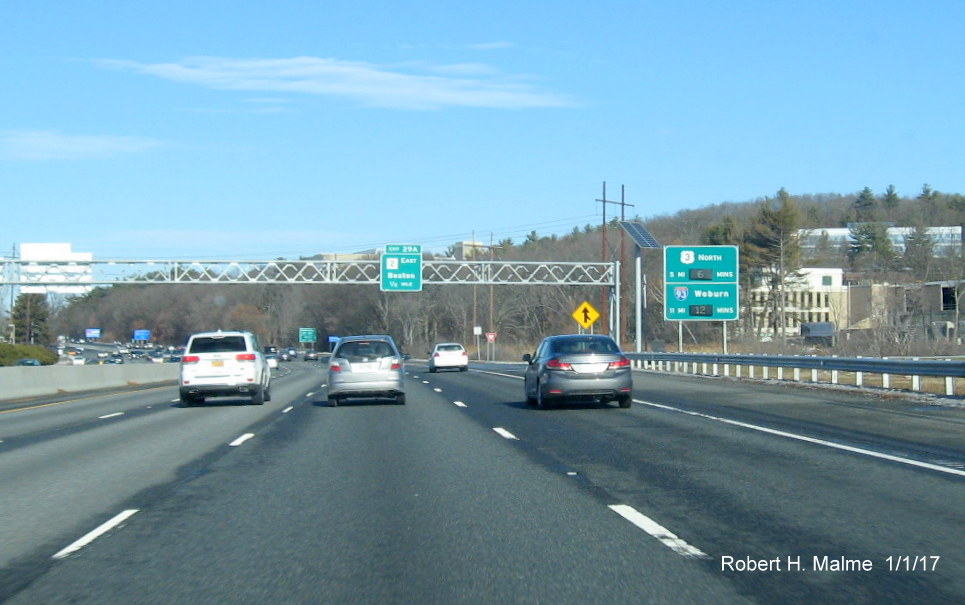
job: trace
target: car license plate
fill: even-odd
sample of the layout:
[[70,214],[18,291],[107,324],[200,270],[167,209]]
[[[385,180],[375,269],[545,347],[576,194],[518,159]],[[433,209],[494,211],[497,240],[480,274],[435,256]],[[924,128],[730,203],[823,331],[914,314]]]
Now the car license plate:
[[213,360],[211,363],[212,367],[223,367],[224,365],[224,361],[222,360]]
[[573,364],[573,368],[576,373],[600,373],[606,371],[609,365],[609,364],[605,362],[603,363]]

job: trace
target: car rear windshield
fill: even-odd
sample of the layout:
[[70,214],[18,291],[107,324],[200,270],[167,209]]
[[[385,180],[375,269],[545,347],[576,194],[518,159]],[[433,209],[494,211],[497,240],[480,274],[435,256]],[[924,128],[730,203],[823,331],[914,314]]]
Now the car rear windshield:
[[554,342],[553,347],[553,351],[558,354],[578,354],[601,353],[621,353],[614,341],[607,339],[567,339]]
[[346,359],[350,361],[360,361],[368,359],[387,357],[393,356],[394,352],[389,344],[383,341],[354,341],[344,343],[339,348],[335,354],[335,356]]
[[189,352],[194,354],[201,353],[235,352],[246,351],[246,344],[244,336],[226,336],[222,337],[200,337],[193,340]]
[[441,351],[463,351],[463,346],[456,344],[452,345],[440,345],[436,348]]

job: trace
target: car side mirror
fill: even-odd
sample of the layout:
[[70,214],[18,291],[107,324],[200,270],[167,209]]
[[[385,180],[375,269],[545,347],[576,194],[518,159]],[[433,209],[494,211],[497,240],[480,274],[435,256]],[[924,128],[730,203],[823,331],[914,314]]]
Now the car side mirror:
[[531,363],[532,360],[532,356],[528,353],[523,355],[522,359],[524,362]]

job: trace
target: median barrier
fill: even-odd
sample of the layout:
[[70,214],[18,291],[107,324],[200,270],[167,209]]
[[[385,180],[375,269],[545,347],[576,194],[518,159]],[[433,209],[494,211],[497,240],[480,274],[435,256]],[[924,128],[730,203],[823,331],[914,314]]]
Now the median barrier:
[[161,364],[135,363],[134,364],[74,365],[57,365],[34,367],[0,367],[0,400],[16,399],[49,395],[178,381],[180,364],[172,363]]

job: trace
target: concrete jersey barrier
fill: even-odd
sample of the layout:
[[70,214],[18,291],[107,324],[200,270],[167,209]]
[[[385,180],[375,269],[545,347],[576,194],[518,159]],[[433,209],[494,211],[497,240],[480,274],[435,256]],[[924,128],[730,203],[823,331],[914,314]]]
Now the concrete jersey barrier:
[[138,364],[70,365],[58,365],[34,367],[0,367],[0,400],[14,399],[104,389],[177,381],[180,364],[174,363],[156,364]]

